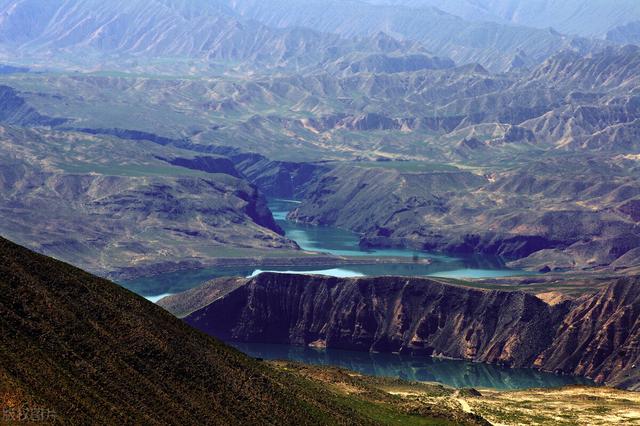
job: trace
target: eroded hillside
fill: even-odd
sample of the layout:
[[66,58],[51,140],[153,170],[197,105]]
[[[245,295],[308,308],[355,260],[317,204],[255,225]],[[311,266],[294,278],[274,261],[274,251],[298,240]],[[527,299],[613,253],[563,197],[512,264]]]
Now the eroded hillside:
[[183,319],[190,325],[224,340],[286,344],[366,351],[410,353],[419,356],[438,356],[500,364],[515,367],[534,367],[546,371],[584,376],[606,385],[638,390],[640,373],[637,367],[640,355],[636,344],[640,330],[640,285],[637,278],[620,279],[592,295],[551,305],[533,295],[516,291],[486,290],[448,284],[428,279],[389,277],[346,279],[315,276],[264,273],[254,278],[236,281],[215,295],[212,290],[226,281],[213,281],[198,291],[209,294],[203,301],[174,296],[161,302],[164,307],[177,313],[190,313]]

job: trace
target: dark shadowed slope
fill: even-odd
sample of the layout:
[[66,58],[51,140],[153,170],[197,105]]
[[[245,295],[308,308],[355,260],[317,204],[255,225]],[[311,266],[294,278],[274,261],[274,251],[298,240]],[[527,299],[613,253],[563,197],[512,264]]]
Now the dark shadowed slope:
[[316,384],[273,369],[240,353],[193,329],[160,308],[105,280],[100,279],[68,265],[34,253],[0,238],[0,407],[42,407],[56,411],[58,422],[72,424],[311,424],[368,423],[339,399]]

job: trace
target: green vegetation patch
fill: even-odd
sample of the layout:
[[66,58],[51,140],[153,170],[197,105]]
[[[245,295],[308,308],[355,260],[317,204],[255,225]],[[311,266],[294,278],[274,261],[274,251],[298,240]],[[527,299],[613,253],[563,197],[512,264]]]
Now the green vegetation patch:
[[435,163],[416,161],[371,161],[369,162],[355,162],[354,164],[359,167],[370,168],[388,169],[395,170],[406,173],[418,173],[441,172],[453,172],[460,171],[460,169],[452,165],[443,163]]

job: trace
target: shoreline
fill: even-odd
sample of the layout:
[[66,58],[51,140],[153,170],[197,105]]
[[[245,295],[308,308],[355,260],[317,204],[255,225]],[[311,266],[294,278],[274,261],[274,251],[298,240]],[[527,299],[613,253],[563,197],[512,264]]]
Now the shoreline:
[[347,265],[370,265],[403,264],[430,265],[434,262],[429,258],[414,259],[409,257],[373,256],[337,256],[321,254],[315,254],[311,252],[301,252],[305,255],[297,257],[266,257],[261,256],[228,258],[214,258],[205,262],[199,261],[171,262],[148,265],[140,267],[129,267],[107,273],[106,278],[117,281],[128,281],[145,278],[152,278],[156,276],[183,271],[190,271],[218,267],[223,268],[246,267],[264,268],[275,267],[306,267],[323,266],[335,267]]

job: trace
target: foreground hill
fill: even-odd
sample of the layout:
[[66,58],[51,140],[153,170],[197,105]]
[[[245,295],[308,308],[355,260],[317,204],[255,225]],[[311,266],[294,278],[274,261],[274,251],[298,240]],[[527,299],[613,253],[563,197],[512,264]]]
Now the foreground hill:
[[[252,359],[191,328],[162,309],[105,280],[99,279],[73,267],[29,251],[0,238],[0,345],[0,405],[8,417],[30,411],[62,424],[375,424],[384,415],[420,424],[432,424],[433,418],[403,413],[387,404],[379,405],[337,394],[307,380]],[[437,416],[447,416],[457,424],[487,424],[478,418],[452,409]]]
[[186,323],[225,340],[289,344],[365,351],[409,353],[424,356],[436,356],[502,364],[514,367],[535,367],[546,371],[585,376],[603,384],[640,390],[640,351],[637,344],[640,334],[640,281],[636,278],[622,279],[592,296],[551,305],[532,295],[521,292],[491,291],[454,286],[428,279],[387,277],[349,279],[266,273],[254,278],[231,281],[213,281],[208,287],[225,284],[227,295],[202,288],[191,291],[199,293],[200,298],[192,298],[192,308],[188,307],[190,292],[160,302],[163,306],[178,313],[193,312],[185,317]]
[[351,371],[334,368],[318,367],[277,361],[270,363],[277,368],[283,368],[325,384],[344,393],[379,395],[381,390],[398,398],[400,403],[421,411],[420,404],[431,403],[443,410],[456,410],[462,407],[486,419],[493,425],[522,425],[555,426],[633,424],[638,424],[640,417],[636,408],[640,405],[640,393],[602,387],[586,386],[573,386],[556,389],[535,389],[509,392],[481,389],[480,391],[463,389],[459,390],[418,382],[407,382],[403,380],[362,376]]

